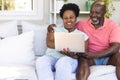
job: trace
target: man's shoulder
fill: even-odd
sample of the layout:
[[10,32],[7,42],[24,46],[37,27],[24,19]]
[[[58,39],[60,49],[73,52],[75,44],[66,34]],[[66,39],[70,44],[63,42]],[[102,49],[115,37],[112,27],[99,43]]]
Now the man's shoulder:
[[79,27],[84,27],[89,25],[89,19],[84,19],[86,20],[81,20],[77,22],[76,26]]
[[86,20],[81,20],[76,23],[80,25],[84,25],[88,24],[88,23],[90,19],[84,19]]
[[112,26],[110,27],[119,26],[119,24],[113,20],[111,19],[107,19],[106,17],[105,22],[105,24],[108,25]]
[[79,20],[78,23],[81,22],[82,22],[86,23],[89,19],[85,19],[83,20]]
[[117,22],[111,19],[105,18],[105,22],[110,23],[119,24]]

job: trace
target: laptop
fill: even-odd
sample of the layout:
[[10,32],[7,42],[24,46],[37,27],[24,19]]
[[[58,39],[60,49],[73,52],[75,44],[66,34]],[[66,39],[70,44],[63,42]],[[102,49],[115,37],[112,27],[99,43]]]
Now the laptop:
[[70,52],[85,52],[85,44],[84,35],[79,33],[69,33],[59,32],[55,32],[54,36],[55,42],[55,50],[60,51],[64,49],[62,48],[69,48]]

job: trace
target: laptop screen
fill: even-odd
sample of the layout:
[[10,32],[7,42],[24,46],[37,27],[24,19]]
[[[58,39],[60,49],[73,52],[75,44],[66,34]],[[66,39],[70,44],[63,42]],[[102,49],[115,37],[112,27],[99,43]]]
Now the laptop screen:
[[85,40],[83,34],[77,33],[69,33],[59,32],[55,32],[54,37],[55,35],[54,39],[55,37],[55,50],[60,51],[64,49],[62,48],[69,48],[70,52],[85,52]]

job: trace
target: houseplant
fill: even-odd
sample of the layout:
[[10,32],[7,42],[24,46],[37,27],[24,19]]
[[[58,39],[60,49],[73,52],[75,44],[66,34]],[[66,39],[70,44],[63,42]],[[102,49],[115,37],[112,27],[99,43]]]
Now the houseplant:
[[106,3],[107,11],[105,15],[105,17],[110,18],[111,17],[113,12],[115,9],[115,8],[113,4],[112,0],[101,0],[104,1]]
[[89,11],[90,11],[90,10],[92,3],[96,0],[87,0],[86,3],[86,10]]
[[64,0],[62,1],[67,2],[69,0]]

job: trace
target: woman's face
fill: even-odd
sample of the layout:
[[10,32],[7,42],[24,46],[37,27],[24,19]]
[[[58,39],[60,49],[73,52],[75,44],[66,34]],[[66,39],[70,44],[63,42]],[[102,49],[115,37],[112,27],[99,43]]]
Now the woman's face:
[[66,10],[63,15],[63,19],[64,27],[70,32],[74,30],[75,28],[76,21],[77,19],[75,13],[71,10]]

